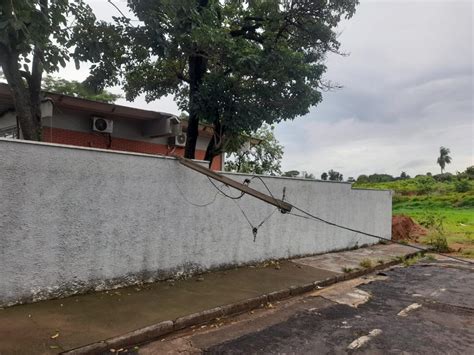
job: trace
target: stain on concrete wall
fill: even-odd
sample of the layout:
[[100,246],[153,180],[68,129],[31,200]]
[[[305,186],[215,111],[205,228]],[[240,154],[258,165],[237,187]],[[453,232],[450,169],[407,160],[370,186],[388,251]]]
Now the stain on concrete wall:
[[[261,261],[328,252],[377,242],[371,238],[276,211],[260,229],[255,242],[249,224],[234,201],[218,194],[207,178],[181,165],[173,159],[155,156],[17,141],[0,140],[0,306],[111,288],[180,276],[205,270]],[[352,190],[350,184],[272,177],[263,178],[275,196],[281,198],[285,187],[287,201],[331,221],[390,238],[391,228],[391,191]],[[250,196],[245,196],[236,202],[245,212],[253,225],[257,225],[271,213],[274,208]],[[266,192],[262,183],[255,179],[250,183],[253,188]],[[248,175],[228,174],[232,178],[242,182]],[[212,201],[207,207],[197,207],[192,204],[205,204]],[[237,191],[226,190],[229,194],[238,195]]]

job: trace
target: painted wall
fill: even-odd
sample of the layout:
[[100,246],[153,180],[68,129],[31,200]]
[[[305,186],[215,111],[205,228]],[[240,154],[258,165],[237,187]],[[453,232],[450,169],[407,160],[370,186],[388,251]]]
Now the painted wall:
[[[166,143],[162,144],[148,141],[119,138],[113,135],[109,139],[109,136],[96,132],[91,131],[85,132],[59,128],[53,128],[45,126],[43,129],[43,141],[45,142],[86,147],[149,154],[172,155],[184,156],[184,147],[169,147]],[[213,160],[211,168],[214,170],[221,170],[223,161],[224,153],[219,156],[216,156]],[[206,151],[197,149],[195,155],[197,159],[204,159]],[[204,141],[208,138],[198,138],[198,143]],[[165,140],[166,142],[166,138],[159,138]]]
[[[283,258],[327,252],[377,242],[371,238],[276,211],[260,229],[255,242],[249,224],[236,204],[242,208],[253,225],[257,225],[275,209],[249,195],[236,202],[218,194],[207,178],[181,165],[173,159],[146,155],[0,139],[0,302],[2,306],[83,292],[163,279],[205,270],[277,258]],[[275,197],[282,197],[284,187],[288,201],[331,221],[386,237],[391,235],[391,193],[387,191],[355,190],[348,184],[285,178],[263,177]],[[261,191],[267,191],[255,178],[250,185]],[[227,174],[242,182],[247,175]],[[238,195],[237,191],[223,189],[230,194]],[[204,208],[192,204],[210,204]]]

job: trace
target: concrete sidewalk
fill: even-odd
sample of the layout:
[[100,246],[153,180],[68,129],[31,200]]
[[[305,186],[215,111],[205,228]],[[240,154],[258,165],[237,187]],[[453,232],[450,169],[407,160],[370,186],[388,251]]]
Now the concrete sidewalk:
[[169,320],[221,306],[227,305],[291,287],[326,280],[335,280],[346,272],[359,268],[362,260],[370,259],[373,266],[384,264],[414,252],[413,248],[397,245],[377,245],[371,247],[343,252],[326,254],[304,258],[270,263],[202,274],[185,280],[162,282],[90,294],[11,307],[0,310],[0,354],[46,354],[62,352],[121,335],[162,321]]

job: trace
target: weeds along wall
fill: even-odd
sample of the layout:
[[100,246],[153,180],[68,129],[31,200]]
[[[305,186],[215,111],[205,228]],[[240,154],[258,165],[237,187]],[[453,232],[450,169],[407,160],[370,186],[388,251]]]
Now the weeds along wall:
[[[249,223],[256,226],[276,209],[250,196],[244,196],[238,201],[219,195],[206,177],[183,166],[172,158],[0,139],[0,307],[50,298],[181,276],[215,268],[221,268],[273,259],[288,258],[345,249],[378,242],[372,238],[275,211],[259,229],[255,242]],[[281,198],[285,187],[287,201],[333,222],[389,238],[391,233],[391,191],[353,190],[349,184],[274,177],[262,177],[276,198]],[[250,187],[267,192],[261,181],[253,179]],[[248,175],[228,174],[233,179],[243,181]],[[222,187],[229,194],[237,196],[240,192]],[[248,222],[239,208],[247,214]]]

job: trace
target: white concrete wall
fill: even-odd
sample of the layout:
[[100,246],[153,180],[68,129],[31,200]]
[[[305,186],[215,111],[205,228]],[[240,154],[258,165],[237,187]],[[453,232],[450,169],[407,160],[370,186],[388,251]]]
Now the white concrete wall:
[[[214,202],[206,207],[194,207],[181,194],[193,203],[202,204],[213,201],[216,191],[207,178],[181,165],[173,159],[153,156],[18,141],[0,140],[0,306],[42,299],[172,277],[204,270],[277,258],[285,258],[326,252],[377,242],[371,238],[277,212],[261,227],[254,243],[250,227],[233,200],[217,195]],[[387,191],[355,190],[348,184],[273,177],[263,177],[274,195],[281,198],[284,186],[288,201],[331,221],[386,237],[391,234],[391,193]],[[260,223],[274,208],[250,196],[245,196],[238,202],[254,225]],[[265,192],[261,183],[255,178],[250,186]],[[232,178],[242,182],[247,175],[228,174]],[[227,191],[235,196],[238,191]]]

